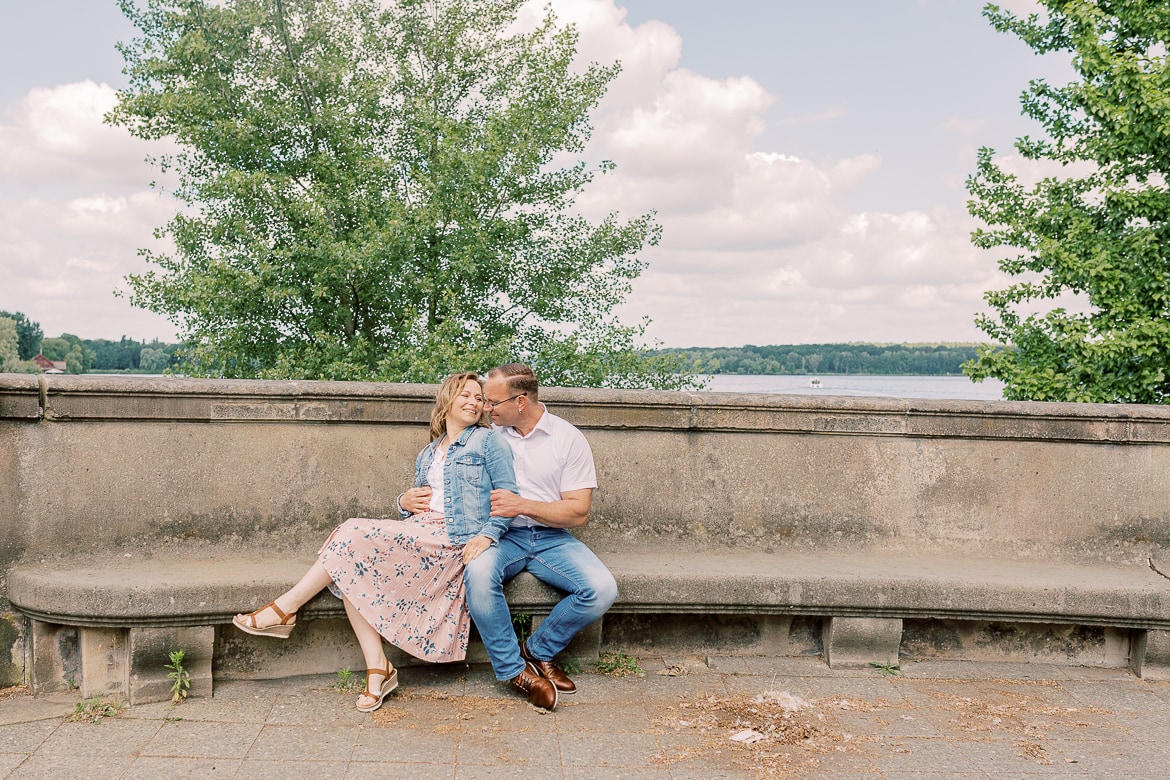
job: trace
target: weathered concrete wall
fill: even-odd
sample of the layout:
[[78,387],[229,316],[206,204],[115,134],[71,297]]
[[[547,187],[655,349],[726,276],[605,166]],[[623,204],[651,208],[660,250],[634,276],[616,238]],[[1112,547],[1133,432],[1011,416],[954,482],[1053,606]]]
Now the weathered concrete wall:
[[1153,544],[1170,541],[1170,485],[1164,477],[1170,467],[1170,450],[1163,444],[1120,444],[1084,441],[897,437],[790,432],[648,431],[638,433],[590,430],[604,488],[594,520],[583,537],[601,547],[679,538],[699,543],[760,544],[780,549],[822,549],[826,546],[902,553],[924,551],[1047,559],[1145,562]]
[[334,523],[348,516],[385,515],[412,474],[413,458],[427,439],[425,424],[431,403],[431,389],[315,383],[306,391],[297,383],[222,382],[48,377],[43,420],[0,420],[0,435],[14,454],[6,484],[16,487],[1,508],[0,525],[9,541],[0,551],[0,568],[17,558],[132,548],[146,551],[163,545],[191,547],[264,543],[283,549],[317,545]]
[[[793,550],[834,549],[898,553],[927,552],[1144,565],[1170,547],[1170,410],[1157,407],[550,389],[544,398],[555,412],[583,427],[594,449],[601,483],[592,522],[580,535],[602,551],[664,544],[754,546]],[[414,456],[424,443],[434,387],[414,385],[0,375],[0,620],[8,608],[4,575],[15,561],[108,550],[116,554],[225,547],[309,551],[345,516],[392,516],[395,496],[409,483]],[[0,676],[20,643],[18,635],[0,650]]]

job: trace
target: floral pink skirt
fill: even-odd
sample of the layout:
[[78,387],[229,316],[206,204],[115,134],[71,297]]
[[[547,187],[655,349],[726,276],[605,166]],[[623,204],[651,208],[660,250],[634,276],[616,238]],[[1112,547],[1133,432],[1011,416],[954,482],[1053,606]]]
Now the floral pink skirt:
[[431,662],[459,661],[465,659],[471,619],[466,608],[462,548],[450,545],[442,515],[427,511],[404,520],[352,518],[338,526],[319,550],[319,560],[334,580],[329,589],[339,597],[343,594],[387,641],[416,657]]

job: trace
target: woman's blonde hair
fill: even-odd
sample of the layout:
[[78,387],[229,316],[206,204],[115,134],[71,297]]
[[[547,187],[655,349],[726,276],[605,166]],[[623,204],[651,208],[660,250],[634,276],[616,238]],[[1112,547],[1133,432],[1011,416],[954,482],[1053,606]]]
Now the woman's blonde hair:
[[[432,441],[438,439],[446,434],[446,417],[464,387],[468,381],[474,381],[480,385],[482,393],[482,382],[475,372],[464,372],[449,376],[445,379],[436,395],[434,407],[431,414],[430,423],[430,432]],[[483,413],[476,424],[481,427],[488,427],[486,405]]]

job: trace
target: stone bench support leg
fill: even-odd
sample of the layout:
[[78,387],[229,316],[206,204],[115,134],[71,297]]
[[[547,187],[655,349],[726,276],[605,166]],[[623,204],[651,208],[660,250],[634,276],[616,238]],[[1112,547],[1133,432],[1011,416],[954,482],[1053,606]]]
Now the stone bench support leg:
[[34,619],[29,619],[26,639],[29,662],[29,680],[34,696],[64,690],[71,681],[75,682],[82,677],[80,659],[78,629],[48,623]]
[[183,667],[190,675],[189,697],[212,696],[212,676],[211,667],[214,645],[214,627],[133,628],[79,628],[81,663],[81,691],[84,698],[120,698],[132,705],[170,700],[173,681],[168,678],[169,652],[181,649],[185,651]]
[[129,683],[128,633],[127,629],[83,627],[78,629],[81,661],[81,693],[84,698],[119,698],[124,701],[129,701]]
[[171,700],[173,681],[169,678],[170,670],[166,669],[171,651],[184,650],[183,668],[190,676],[189,697],[210,697],[213,691],[212,674],[212,660],[214,649],[214,626],[193,627],[135,628],[129,630],[129,650],[130,658],[128,682],[130,704],[139,704]]
[[1170,680],[1170,631],[1162,630],[1134,631],[1130,661],[1130,668],[1136,676],[1150,680]]
[[825,619],[823,631],[823,644],[826,663],[833,669],[845,669],[868,668],[871,662],[882,664],[889,662],[898,663],[902,626],[902,619],[835,617]]

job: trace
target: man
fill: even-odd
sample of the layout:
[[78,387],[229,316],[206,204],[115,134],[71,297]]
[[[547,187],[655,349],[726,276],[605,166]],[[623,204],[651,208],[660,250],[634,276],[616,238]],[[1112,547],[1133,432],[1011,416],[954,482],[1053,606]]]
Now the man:
[[[469,611],[486,648],[498,681],[507,681],[525,693],[533,704],[552,710],[560,695],[575,693],[576,685],[552,662],[577,633],[602,616],[618,596],[613,575],[589,548],[573,536],[568,529],[582,527],[588,521],[596,478],[591,449],[580,430],[549,412],[539,400],[537,379],[531,368],[521,364],[506,364],[488,372],[483,392],[495,429],[512,448],[519,494],[497,489],[491,493],[491,515],[515,518],[499,541],[466,565],[465,579]],[[503,590],[504,583],[522,571],[528,571],[542,581],[567,594],[522,645],[517,642]]]

